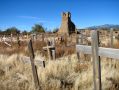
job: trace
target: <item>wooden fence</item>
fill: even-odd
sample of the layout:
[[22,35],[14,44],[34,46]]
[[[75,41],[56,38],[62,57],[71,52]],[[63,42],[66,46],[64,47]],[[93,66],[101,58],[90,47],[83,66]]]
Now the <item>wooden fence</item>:
[[[80,60],[80,59],[79,53],[90,54],[92,54],[93,64],[93,78],[94,86],[94,90],[100,90],[102,89],[101,80],[101,67],[100,63],[101,65],[100,56],[116,59],[119,59],[119,54],[118,56],[119,52],[119,49],[109,48],[99,47],[99,31],[97,30],[93,30],[91,33],[91,40],[92,38],[91,42],[91,46],[85,45],[81,45],[81,43],[78,45],[76,45],[76,49],[79,60]],[[112,31],[110,32],[111,40],[110,47],[113,47],[113,38],[112,38],[113,36]]]
[[[81,45],[82,42],[83,44],[83,39],[86,38],[86,37],[81,34],[81,40],[79,45],[76,45],[76,49],[77,53],[83,52],[85,54],[92,54],[93,64],[93,78],[94,86],[94,90],[101,90],[102,87],[101,82],[101,73],[100,56],[106,57],[110,58],[119,59],[119,54],[118,56],[119,50],[119,49],[108,48],[100,47],[99,46],[99,31],[94,30],[91,35],[92,43],[91,41],[92,46],[85,45]],[[32,69],[34,80],[34,82],[36,89],[40,90],[41,87],[40,86],[38,78],[37,69],[34,63],[35,63],[34,59],[35,57],[32,45],[32,42],[31,39],[28,45],[29,47],[30,57]],[[52,43],[48,43],[46,47],[43,47],[44,50],[47,50],[49,58],[49,60],[52,59],[56,60],[55,59],[55,45],[54,40]],[[111,40],[110,46],[113,47],[113,37],[112,39],[113,35],[113,31],[110,32]],[[45,61],[41,62],[43,63],[43,67],[45,67]]]

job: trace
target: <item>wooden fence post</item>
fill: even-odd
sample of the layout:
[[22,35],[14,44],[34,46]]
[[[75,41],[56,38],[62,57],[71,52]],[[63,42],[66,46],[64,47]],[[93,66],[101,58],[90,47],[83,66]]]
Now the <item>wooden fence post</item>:
[[49,47],[48,46],[50,46],[50,41],[47,41],[47,50],[48,54],[49,60],[51,60],[51,51]]
[[100,57],[98,55],[98,51],[99,39],[99,35],[98,31],[94,30],[96,31],[92,31],[91,38],[92,36],[92,52],[93,66],[93,74],[94,86],[94,90],[101,90],[101,70],[100,61]]
[[68,35],[66,34],[64,34],[65,43],[65,47],[66,47],[68,42],[67,43],[68,39]]
[[32,71],[34,80],[34,82],[36,90],[40,90],[39,82],[38,78],[37,69],[34,63],[34,59],[35,57],[33,48],[32,44],[32,40],[30,40],[28,44],[29,51],[30,53],[30,58],[32,67]]
[[55,60],[56,59],[55,50],[55,38],[53,38],[52,42],[52,46],[54,46],[54,48],[52,50],[52,59]]
[[45,69],[45,61],[43,61],[43,66]]
[[13,35],[12,32],[10,37],[11,39],[11,44],[13,40]]
[[[80,33],[80,35],[78,44],[82,45],[83,43],[84,45],[84,40],[83,36],[84,38],[83,33],[85,31],[81,30]],[[82,52],[79,53],[80,60],[83,59],[81,60],[86,59],[86,55]]]
[[44,34],[42,32],[41,36],[42,34],[42,42],[44,42]]
[[27,32],[27,41],[29,38],[29,36]]
[[52,46],[55,46],[55,37],[53,37],[52,44]]
[[113,28],[111,28],[110,31],[110,47],[113,48]]
[[55,60],[56,59],[55,50],[52,50],[52,59]]
[[81,34],[80,38],[80,42],[78,43],[83,44],[83,31],[81,29],[80,36]]
[[17,41],[18,47],[20,47],[20,43],[19,34],[17,34]]
[[35,40],[39,39],[38,38],[38,34],[36,32],[35,36]]
[[[79,42],[79,35],[77,35],[76,38],[76,43],[78,46]],[[78,51],[77,54],[78,62],[80,59],[80,55]]]

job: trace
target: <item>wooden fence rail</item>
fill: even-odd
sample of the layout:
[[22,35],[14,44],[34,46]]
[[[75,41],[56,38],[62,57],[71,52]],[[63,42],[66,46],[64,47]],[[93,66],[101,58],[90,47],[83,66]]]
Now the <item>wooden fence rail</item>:
[[[98,50],[98,55],[102,57],[106,57],[115,59],[119,59],[119,49],[107,48],[99,47]],[[77,52],[82,52],[86,54],[92,54],[92,47],[87,45],[76,45],[76,48]]]

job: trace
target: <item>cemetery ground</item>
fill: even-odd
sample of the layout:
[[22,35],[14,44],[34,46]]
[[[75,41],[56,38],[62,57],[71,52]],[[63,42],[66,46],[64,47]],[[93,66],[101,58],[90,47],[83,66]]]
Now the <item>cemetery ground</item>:
[[[78,60],[76,52],[76,43],[72,46],[65,45],[65,42],[60,44],[55,44],[56,50],[56,59],[54,60],[49,60],[47,53],[47,51],[43,50],[43,46],[47,46],[46,42],[39,41],[33,42],[33,47],[35,56],[34,61],[36,66],[39,84],[39,89],[42,90],[91,90],[94,88],[93,77],[93,61],[91,57],[91,55],[81,55],[80,60]],[[21,43],[20,41],[20,46],[15,42],[10,43],[12,47],[7,46],[3,43],[0,43],[0,90],[36,90],[32,69],[32,67],[30,61],[30,54],[28,48],[28,42],[26,42],[22,41]],[[118,90],[119,88],[119,61],[115,59],[116,60],[110,59],[112,58],[101,57],[101,74],[102,90]],[[37,63],[43,61],[45,61],[45,66],[41,63]]]
[[[41,90],[92,90],[93,88],[93,73],[92,62],[89,60],[88,59],[84,61],[81,63],[79,63],[75,54],[70,55],[70,59],[68,56],[61,58],[58,59],[54,61],[48,61],[46,62],[46,66],[45,68],[40,66],[39,64],[36,64],[37,68],[39,82]],[[30,64],[28,63],[24,63],[22,59],[23,55],[19,55],[19,59],[16,53],[11,55],[0,55],[0,89],[3,90],[35,90],[34,82],[32,74],[32,69]],[[102,58],[101,72],[102,72],[101,76],[102,82],[102,90],[118,90],[119,88],[119,62],[117,61],[106,60],[106,58]],[[35,54],[37,59],[39,58],[44,59],[44,57],[43,56],[36,53]]]

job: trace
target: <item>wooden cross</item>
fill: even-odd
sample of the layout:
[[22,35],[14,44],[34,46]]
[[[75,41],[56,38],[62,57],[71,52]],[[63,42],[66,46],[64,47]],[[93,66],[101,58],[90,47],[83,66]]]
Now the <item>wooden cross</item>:
[[49,59],[50,61],[52,59],[51,54],[52,56],[51,51],[51,50],[55,50],[55,46],[47,46],[42,48],[44,49],[42,50],[47,50]]
[[[44,49],[42,50],[47,50],[49,59],[50,61],[52,58],[55,59],[55,47],[53,43],[53,46],[48,46],[50,45],[48,41],[47,42],[47,46],[42,48]],[[53,52],[53,50],[54,50],[54,51]],[[52,52],[52,53],[51,54],[51,52]]]

